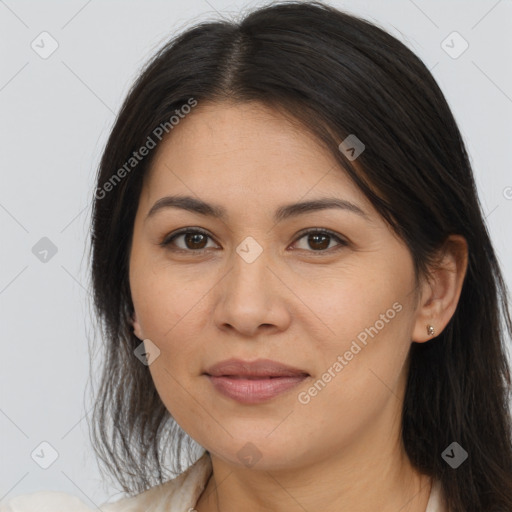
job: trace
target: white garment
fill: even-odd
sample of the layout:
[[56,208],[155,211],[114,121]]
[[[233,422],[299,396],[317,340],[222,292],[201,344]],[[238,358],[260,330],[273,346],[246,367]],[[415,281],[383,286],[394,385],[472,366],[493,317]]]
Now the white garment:
[[[183,473],[175,478],[161,485],[153,487],[135,496],[122,498],[112,503],[105,503],[99,506],[100,512],[192,512],[210,477],[212,468],[210,456],[205,452],[198,460]],[[65,493],[52,491],[40,491],[12,498],[7,504],[0,504],[0,512],[94,512],[99,509],[89,507],[78,498]],[[425,512],[446,512],[441,499],[441,487],[439,481],[434,481],[427,507]]]

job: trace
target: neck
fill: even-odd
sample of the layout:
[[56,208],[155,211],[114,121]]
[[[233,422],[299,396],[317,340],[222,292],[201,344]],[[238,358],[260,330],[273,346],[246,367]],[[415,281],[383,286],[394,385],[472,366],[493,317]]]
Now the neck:
[[414,468],[405,453],[399,435],[392,438],[384,431],[380,433],[372,428],[371,435],[371,445],[364,435],[363,442],[351,443],[336,454],[301,466],[283,470],[261,470],[244,468],[228,463],[211,453],[213,473],[195,508],[196,512],[233,512],[237,511],[300,512],[307,510],[321,510],[325,512],[337,512],[344,510],[395,512],[425,512],[431,489],[431,479]]

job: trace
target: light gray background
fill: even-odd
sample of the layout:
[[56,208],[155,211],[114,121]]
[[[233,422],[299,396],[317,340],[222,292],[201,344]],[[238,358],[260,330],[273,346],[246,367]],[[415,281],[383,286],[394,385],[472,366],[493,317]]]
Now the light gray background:
[[[216,0],[128,1],[75,0],[66,2],[0,0],[0,121],[1,159],[0,218],[1,228],[0,307],[2,339],[0,415],[0,499],[45,488],[73,493],[92,506],[115,496],[115,489],[101,480],[87,436],[87,388],[89,359],[87,333],[91,330],[86,250],[95,172],[109,130],[122,101],[140,67],[167,38],[200,20],[231,15],[262,2]],[[404,42],[423,59],[444,91],[467,143],[489,229],[510,288],[512,281],[512,250],[510,223],[512,216],[512,69],[512,0],[458,1],[435,0],[353,1],[332,0],[331,4],[374,21]],[[30,46],[43,30],[49,32],[60,46],[48,59],[41,58]],[[58,451],[58,459],[47,469],[41,469],[30,455],[44,440]],[[455,60],[440,45],[455,30],[470,44],[467,50]],[[59,251],[44,264],[34,255],[31,248],[43,237],[48,237]]]

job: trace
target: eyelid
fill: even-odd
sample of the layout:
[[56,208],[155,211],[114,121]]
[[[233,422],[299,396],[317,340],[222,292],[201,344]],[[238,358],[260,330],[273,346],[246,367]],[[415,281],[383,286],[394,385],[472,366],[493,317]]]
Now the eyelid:
[[[158,244],[166,249],[174,239],[180,236],[191,232],[203,234],[212,240],[214,240],[213,236],[205,230],[201,228],[191,226],[193,227],[188,227],[182,228],[165,236],[163,240]],[[177,248],[178,251],[183,251],[191,253],[193,252],[198,253],[203,252],[204,250],[196,250],[196,251]]]
[[299,239],[308,234],[312,234],[319,233],[327,234],[335,238],[339,241],[343,243],[349,243],[342,235],[335,232],[329,229],[325,228],[305,228],[297,233],[295,241]]

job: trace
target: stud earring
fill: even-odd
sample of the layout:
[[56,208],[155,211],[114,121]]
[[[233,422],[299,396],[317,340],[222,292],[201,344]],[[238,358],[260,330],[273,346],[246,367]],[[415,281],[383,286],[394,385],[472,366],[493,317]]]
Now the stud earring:
[[427,325],[427,331],[428,335],[432,336],[433,334],[434,336],[435,331],[433,326],[431,325]]

